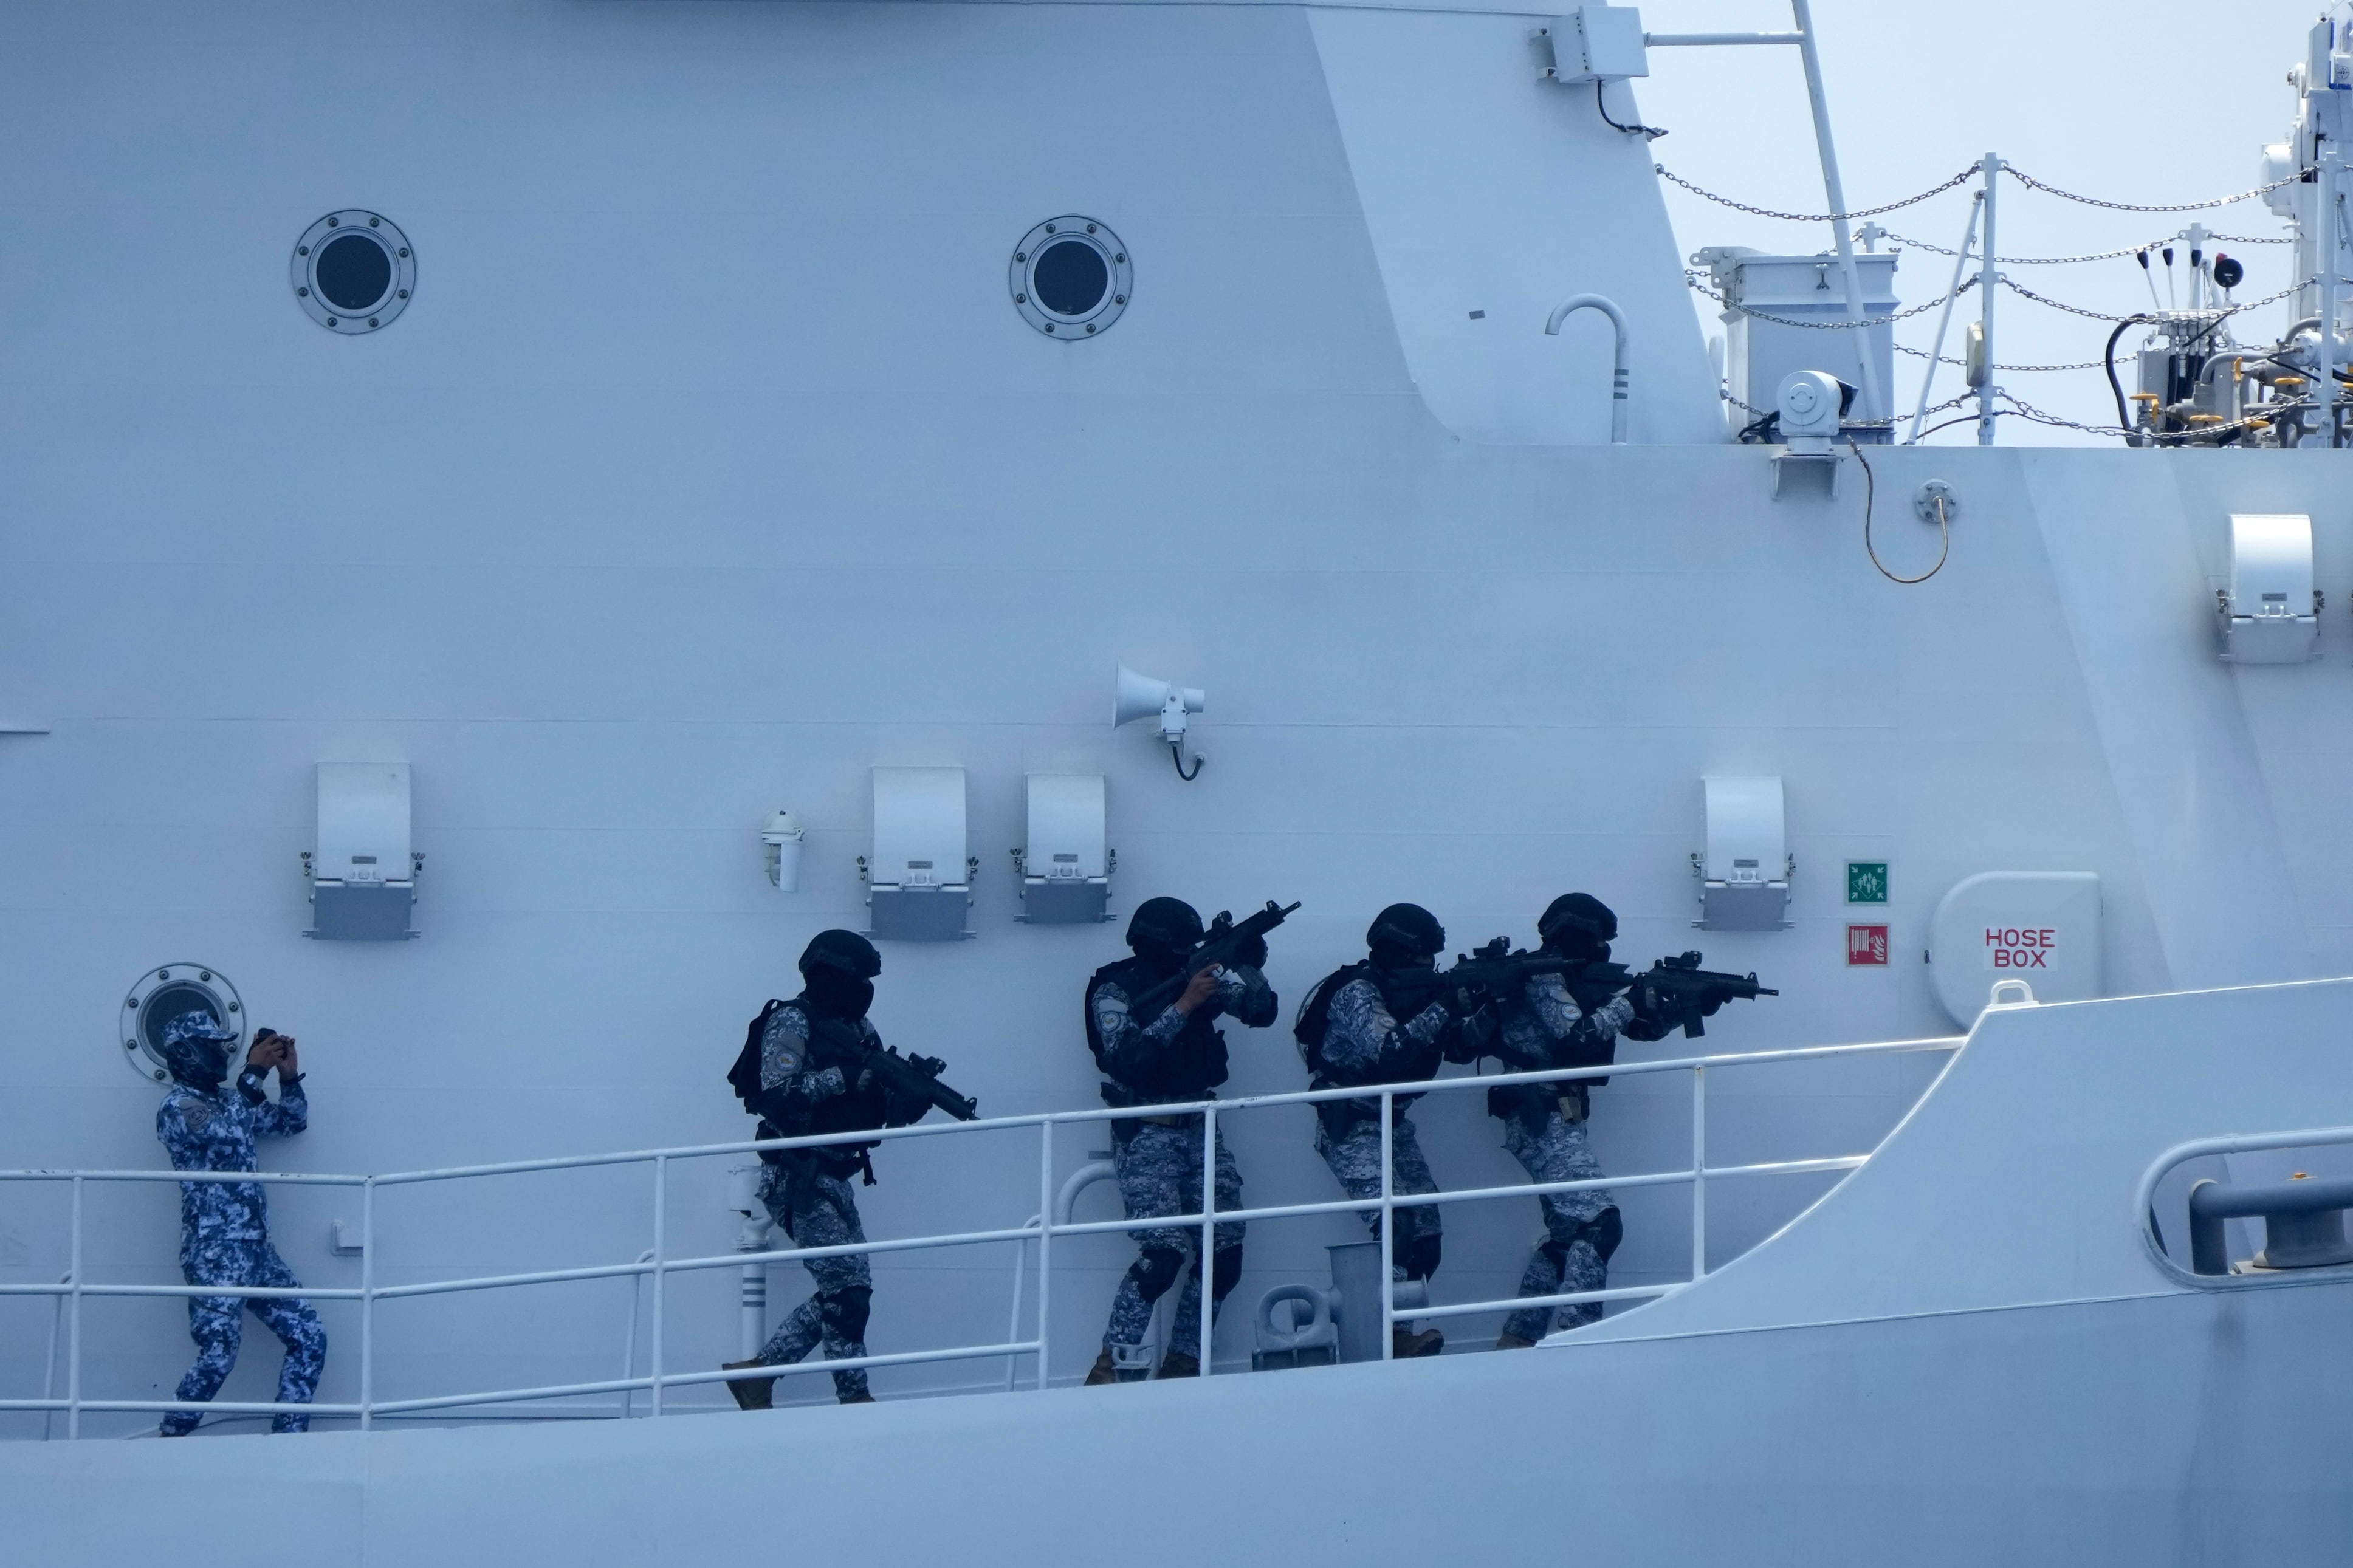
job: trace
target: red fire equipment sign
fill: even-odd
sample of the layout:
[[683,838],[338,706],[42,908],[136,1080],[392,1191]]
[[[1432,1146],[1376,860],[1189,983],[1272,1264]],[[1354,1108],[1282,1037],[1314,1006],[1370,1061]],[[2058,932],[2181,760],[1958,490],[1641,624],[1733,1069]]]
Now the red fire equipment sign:
[[1886,967],[1889,960],[1889,927],[1883,924],[1855,924],[1847,926],[1847,965]]

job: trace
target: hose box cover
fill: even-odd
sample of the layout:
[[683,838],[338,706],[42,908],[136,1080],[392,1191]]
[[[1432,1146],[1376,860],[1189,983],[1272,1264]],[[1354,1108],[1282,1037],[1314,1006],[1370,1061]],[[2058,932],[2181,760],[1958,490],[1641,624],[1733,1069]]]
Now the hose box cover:
[[2100,878],[2091,872],[1998,871],[1971,876],[1953,887],[1936,907],[1930,927],[1929,964],[1937,997],[1954,1020],[1965,1027],[1972,1026],[1989,1002],[1994,983],[2012,979],[2025,981],[2038,1002],[2084,1000],[2102,995]]

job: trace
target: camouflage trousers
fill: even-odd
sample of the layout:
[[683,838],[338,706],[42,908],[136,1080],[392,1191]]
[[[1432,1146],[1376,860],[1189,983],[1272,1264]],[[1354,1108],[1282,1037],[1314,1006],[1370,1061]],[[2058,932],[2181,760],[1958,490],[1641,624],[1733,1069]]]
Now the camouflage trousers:
[[[311,1404],[323,1366],[327,1340],[316,1310],[304,1300],[287,1298],[196,1297],[188,1300],[189,1328],[199,1354],[177,1385],[174,1397],[182,1402],[210,1402],[236,1364],[241,1343],[242,1314],[248,1308],[286,1346],[275,1399],[281,1404]],[[301,1284],[267,1239],[228,1239],[184,1233],[181,1263],[185,1284],[295,1289]],[[160,1427],[165,1435],[183,1436],[200,1424],[200,1412],[176,1411],[165,1414]],[[273,1432],[307,1431],[308,1415],[280,1414],[271,1420]]]
[[[827,1361],[865,1357],[864,1331],[872,1286],[869,1256],[861,1253],[804,1260],[816,1289],[773,1332],[755,1358],[767,1365],[796,1363],[821,1343]],[[821,1247],[861,1243],[866,1239],[849,1182],[817,1172],[796,1175],[786,1166],[769,1165],[764,1169],[760,1195],[775,1224],[800,1247]],[[869,1394],[869,1379],[863,1367],[832,1373],[837,1397],[847,1400]]]
[[[1133,1220],[1200,1212],[1203,1177],[1201,1118],[1187,1117],[1176,1127],[1141,1120],[1113,1122],[1113,1156],[1126,1216]],[[1155,1300],[1188,1265],[1168,1343],[1187,1355],[1196,1354],[1199,1336],[1203,1269],[1198,1256],[1200,1230],[1197,1225],[1130,1230],[1143,1248],[1138,1264],[1122,1278],[1103,1340],[1104,1348],[1142,1346],[1148,1331]],[[1239,1276],[1245,1226],[1240,1222],[1216,1222],[1213,1236],[1211,1320]],[[1215,1152],[1214,1196],[1219,1209],[1240,1209],[1243,1205],[1239,1170],[1221,1133]]]
[[[1357,1117],[1340,1139],[1332,1138],[1327,1124],[1319,1120],[1315,1148],[1349,1197],[1356,1200],[1377,1199],[1381,1192],[1381,1130],[1377,1117]],[[1398,1279],[1428,1278],[1437,1268],[1442,1227],[1440,1207],[1397,1208],[1398,1235],[1392,1248],[1393,1276]],[[1409,1118],[1398,1117],[1391,1139],[1391,1193],[1398,1195],[1434,1194],[1440,1190],[1419,1144],[1417,1131]],[[1376,1239],[1380,1236],[1380,1215],[1376,1209],[1363,1216]]]
[[[1525,1298],[1606,1289],[1609,1255],[1616,1245],[1615,1199],[1605,1188],[1539,1196],[1547,1235],[1533,1250],[1517,1293]],[[1605,1174],[1589,1147],[1585,1121],[1567,1121],[1555,1110],[1535,1133],[1518,1117],[1506,1121],[1505,1148],[1536,1183],[1600,1179]],[[1556,1311],[1563,1331],[1598,1321],[1604,1313],[1600,1302],[1528,1310],[1511,1314],[1504,1324],[1504,1333],[1535,1342],[1552,1331]]]

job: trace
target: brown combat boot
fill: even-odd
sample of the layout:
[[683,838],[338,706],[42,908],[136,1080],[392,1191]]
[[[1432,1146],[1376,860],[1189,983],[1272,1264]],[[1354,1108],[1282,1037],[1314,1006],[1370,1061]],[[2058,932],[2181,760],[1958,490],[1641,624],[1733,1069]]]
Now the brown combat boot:
[[1499,1336],[1495,1348],[1499,1350],[1511,1350],[1535,1348],[1537,1342],[1506,1331]]
[[856,1394],[838,1396],[838,1403],[843,1405],[852,1405],[876,1402],[871,1392],[860,1392]]
[[1415,1333],[1405,1324],[1398,1324],[1393,1330],[1392,1359],[1401,1360],[1437,1355],[1442,1352],[1444,1342],[1442,1333],[1435,1328]]
[[[747,1411],[771,1409],[775,1378],[761,1379],[738,1379],[730,1381],[727,1385],[739,1407]],[[753,1368],[765,1364],[756,1359],[723,1363],[722,1370],[733,1371]]]
[[1093,1386],[1112,1384],[1118,1381],[1110,1351],[1106,1348],[1100,1352],[1098,1358],[1084,1378],[1082,1386]]
[[1181,1352],[1171,1350],[1165,1354],[1155,1375],[1159,1379],[1195,1377],[1199,1375],[1199,1365],[1197,1356]]

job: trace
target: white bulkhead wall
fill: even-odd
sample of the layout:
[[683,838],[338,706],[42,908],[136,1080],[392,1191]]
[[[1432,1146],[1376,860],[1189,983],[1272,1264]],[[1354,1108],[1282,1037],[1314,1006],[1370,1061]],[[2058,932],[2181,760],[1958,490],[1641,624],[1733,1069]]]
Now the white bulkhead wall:
[[[1309,13],[1356,191],[1409,369],[1432,415],[1465,440],[1493,444],[1597,445],[1609,441],[1612,339],[1609,324],[1595,311],[1572,316],[1555,338],[1540,331],[1552,309],[1580,292],[1609,297],[1628,317],[1631,390],[1628,437],[1634,443],[1720,442],[1726,437],[1720,397],[1689,298],[1646,138],[1610,130],[1597,114],[1593,89],[1542,80],[1531,17],[1322,7]],[[1637,84],[1619,86],[1623,114]]]

